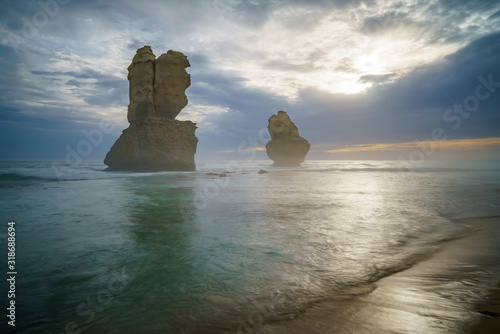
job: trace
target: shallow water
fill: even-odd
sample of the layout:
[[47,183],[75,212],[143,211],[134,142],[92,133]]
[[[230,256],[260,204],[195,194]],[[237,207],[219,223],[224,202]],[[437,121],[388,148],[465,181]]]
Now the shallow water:
[[[60,333],[80,330],[84,333],[204,333],[243,332],[242,323],[246,322],[247,329],[263,324],[292,319],[314,305],[330,298],[348,298],[371,291],[376,280],[419,262],[431,253],[445,240],[471,233],[470,229],[457,222],[457,218],[500,215],[500,162],[430,162],[414,172],[401,172],[396,161],[311,161],[298,168],[273,168],[268,161],[198,164],[198,172],[129,173],[125,172],[103,172],[105,166],[98,162],[89,162],[74,166],[44,162],[0,162],[0,190],[3,221],[16,221],[18,267],[16,303],[17,307],[16,330],[25,333]],[[484,279],[473,283],[481,290],[495,273],[485,271]],[[224,178],[206,173],[231,171]],[[260,169],[268,170],[267,174],[257,174]]]

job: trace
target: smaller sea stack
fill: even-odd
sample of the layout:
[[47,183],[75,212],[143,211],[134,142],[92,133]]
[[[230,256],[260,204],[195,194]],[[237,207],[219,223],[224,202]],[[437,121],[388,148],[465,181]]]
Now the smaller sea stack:
[[305,160],[305,157],[310,148],[310,143],[299,135],[298,129],[294,123],[290,119],[288,115],[283,111],[279,111],[276,115],[270,116],[269,121],[268,130],[271,136],[271,140],[266,145],[266,152],[269,158],[274,161],[274,166],[297,166]]

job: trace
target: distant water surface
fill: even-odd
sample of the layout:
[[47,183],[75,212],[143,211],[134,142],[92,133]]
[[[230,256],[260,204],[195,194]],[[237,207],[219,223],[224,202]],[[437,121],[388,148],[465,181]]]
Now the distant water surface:
[[[419,262],[445,240],[471,233],[470,229],[455,221],[459,218],[500,215],[500,161],[466,162],[430,162],[412,172],[402,171],[397,161],[310,161],[297,168],[274,168],[265,160],[230,164],[198,163],[198,172],[170,172],[152,173],[106,172],[102,162],[87,162],[76,165],[47,162],[0,162],[0,207],[5,229],[1,231],[2,257],[6,258],[6,221],[15,220],[17,233],[17,333],[62,333],[80,330],[84,333],[245,333],[263,324],[292,319],[313,305],[333,296],[348,296],[370,292],[376,280]],[[500,274],[499,268],[484,268],[473,289],[485,290],[489,281]],[[474,302],[473,297],[464,295],[464,302]],[[264,168],[268,173],[258,174]]]

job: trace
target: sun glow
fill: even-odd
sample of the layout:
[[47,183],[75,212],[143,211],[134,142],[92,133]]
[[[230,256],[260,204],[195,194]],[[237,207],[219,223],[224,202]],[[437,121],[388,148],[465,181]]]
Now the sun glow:
[[396,143],[384,143],[370,144],[352,145],[341,148],[321,151],[327,153],[358,152],[381,151],[399,151],[419,149],[421,147],[425,147],[431,150],[437,149],[442,150],[475,150],[498,149],[500,148],[500,138],[494,137],[492,138],[466,139],[453,140],[433,141],[410,142]]
[[[251,33],[238,31],[239,35],[248,35],[241,41],[235,41],[240,46],[216,57],[224,59],[223,70],[239,73],[245,80],[248,86],[264,89],[289,98],[296,98],[301,89],[313,87],[333,93],[353,94],[365,92],[369,87],[392,82],[412,71],[416,67],[433,62],[457,50],[463,44],[457,43],[429,43],[433,36],[431,27],[417,24],[408,18],[408,22],[381,21],[369,29],[362,27],[367,18],[377,13],[367,11],[348,16],[342,10],[335,10],[325,15],[313,25],[307,22],[308,17],[315,17],[316,13],[303,9],[298,12],[289,8],[289,10],[274,12],[272,18],[260,27],[260,31]],[[216,50],[217,40],[204,42],[216,53],[221,52]],[[292,26],[289,22],[295,22],[298,16],[304,18],[305,24]],[[222,35],[234,31],[237,27],[233,25],[226,27]],[[253,54],[251,61],[241,63],[241,58]],[[408,11],[409,16],[416,15]]]

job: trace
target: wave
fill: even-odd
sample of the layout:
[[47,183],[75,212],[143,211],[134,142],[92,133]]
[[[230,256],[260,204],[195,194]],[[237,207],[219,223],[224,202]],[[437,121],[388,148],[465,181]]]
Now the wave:
[[18,173],[2,173],[0,176],[0,188],[12,188],[20,186],[30,186],[38,183],[47,182],[52,182],[59,180],[56,178],[50,178],[38,176],[29,175],[25,175]]
[[5,174],[0,174],[0,181],[31,181],[46,180],[45,178],[34,176],[30,176],[24,175],[17,173],[3,173]]
[[124,172],[107,172],[103,170],[95,169],[91,169],[83,170],[78,170],[68,171],[57,174],[56,173],[47,171],[44,175],[32,175],[14,172],[4,173],[0,173],[0,188],[28,185],[32,185],[36,183],[47,182],[87,181],[94,180],[119,179],[149,177],[157,175],[175,175],[187,172],[158,172],[146,173]]
[[17,185],[28,185],[38,182],[71,181],[147,177],[157,175],[178,175],[182,174],[199,175],[204,175],[208,172],[215,172],[234,171],[238,174],[252,173],[258,171],[264,167],[269,173],[296,172],[336,173],[377,172],[398,173],[405,174],[414,172],[421,173],[499,173],[500,169],[496,168],[489,169],[481,168],[460,168],[449,166],[420,166],[412,170],[406,169],[397,162],[371,163],[357,163],[353,164],[311,161],[313,162],[305,162],[301,167],[272,167],[269,162],[256,161],[252,162],[243,162],[236,164],[237,168],[218,163],[201,163],[196,172],[151,172],[147,173],[127,172],[117,172],[105,171],[105,166],[100,163],[89,163],[76,166],[54,163],[24,163],[13,166],[0,171],[0,187],[11,187]]

